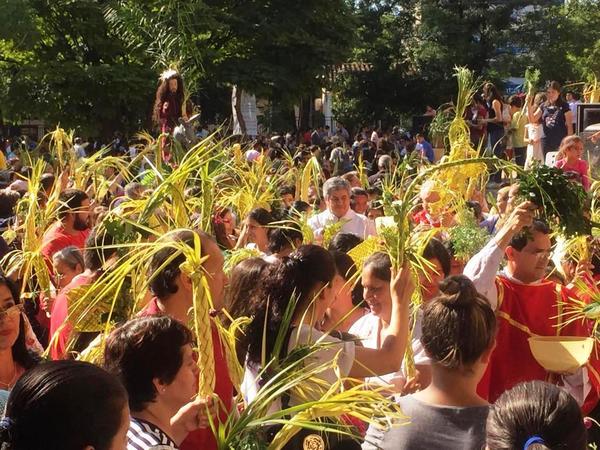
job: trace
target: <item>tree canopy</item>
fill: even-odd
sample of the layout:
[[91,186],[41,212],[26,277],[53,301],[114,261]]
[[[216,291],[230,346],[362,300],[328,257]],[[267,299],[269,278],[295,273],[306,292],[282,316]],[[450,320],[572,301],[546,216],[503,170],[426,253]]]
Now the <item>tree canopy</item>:
[[[464,0],[343,0],[290,2],[285,0],[192,0],[185,2],[174,0],[0,0],[5,19],[0,35],[0,117],[8,123],[34,117],[69,128],[80,127],[82,133],[110,134],[115,130],[129,131],[147,127],[158,73],[173,64],[184,72],[188,91],[209,115],[229,116],[229,91],[233,84],[262,98],[274,99],[279,108],[288,108],[319,93],[317,89],[325,84],[336,92],[335,113],[347,124],[384,122],[391,125],[403,115],[422,111],[426,104],[438,105],[452,98],[455,83],[451,76],[454,65],[466,65],[482,77],[497,81],[509,76],[522,76],[527,66],[541,69],[542,80],[577,81],[600,75],[600,8],[597,0],[572,0],[566,4],[538,0],[533,2],[486,0],[475,2]],[[368,70],[360,72],[338,71],[332,81],[330,68],[346,62],[362,62]]]

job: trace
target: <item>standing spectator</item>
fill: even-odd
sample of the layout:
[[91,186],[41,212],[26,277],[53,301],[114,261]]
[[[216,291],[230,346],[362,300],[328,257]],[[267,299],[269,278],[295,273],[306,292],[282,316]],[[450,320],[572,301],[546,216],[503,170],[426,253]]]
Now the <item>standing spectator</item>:
[[33,350],[40,346],[32,335],[30,326],[24,311],[24,306],[20,296],[19,288],[8,278],[0,273],[0,390],[11,390],[22,374],[36,365],[39,361],[39,355]]
[[527,122],[527,116],[522,109],[523,105],[523,99],[518,96],[512,96],[509,100],[511,110],[511,114],[510,137],[512,141],[512,146],[516,164],[523,167],[525,163],[526,154],[525,129]]
[[434,151],[432,146],[425,138],[422,134],[417,134],[416,137],[417,143],[416,148],[420,153],[422,159],[425,160],[425,159],[430,163],[435,163],[435,156]]
[[311,133],[310,138],[310,144],[313,145],[319,146],[323,144],[322,134],[324,130],[322,126],[319,126]]
[[488,115],[485,101],[483,99],[479,93],[476,93],[473,98],[471,108],[466,112],[467,116],[466,118],[469,127],[471,143],[476,148],[481,144],[482,139],[485,141],[487,130],[486,124],[479,119],[486,119]]
[[[558,151],[560,144],[565,137],[573,134],[573,116],[569,104],[562,99],[561,94],[561,85],[556,81],[551,81],[547,86],[546,94],[548,99],[537,109],[533,113],[533,122],[541,118],[544,134],[541,141],[544,157],[550,152]],[[531,116],[529,121],[532,122]]]
[[374,127],[370,137],[370,141],[377,146],[379,142],[380,136],[379,138],[378,129]]
[[327,124],[324,128],[323,126],[321,133],[320,133],[322,145],[329,141],[330,136],[331,138],[330,128]]
[[87,157],[86,151],[81,138],[77,137],[74,141],[74,150],[77,157],[79,159]]
[[99,367],[86,362],[76,361],[45,362],[24,374],[13,389],[7,402],[5,418],[0,423],[0,448],[15,450],[84,450],[97,449],[125,450],[127,431],[129,427],[129,409],[127,405],[127,394],[121,383],[114,377]]
[[131,416],[128,436],[128,449],[134,450],[169,449],[176,449],[192,430],[209,427],[209,417],[215,409],[212,405],[215,399],[206,400],[196,396],[198,371],[192,346],[193,338],[191,331],[183,324],[168,315],[137,317],[114,330],[107,338],[104,359],[104,368],[120,380],[126,388]]
[[570,90],[566,95],[566,99],[569,105],[570,110],[572,114],[572,118],[573,130],[575,130],[577,119],[577,105],[581,103],[579,94]]
[[[189,323],[190,318],[189,314],[193,306],[193,293],[191,279],[181,271],[180,265],[185,261],[185,256],[172,247],[166,247],[155,254],[150,264],[150,290],[153,296],[140,315],[142,316],[164,314],[172,317],[183,323]],[[207,257],[202,264],[204,270],[207,276],[208,288],[216,310],[222,307],[224,289],[223,256],[216,242],[206,233],[198,232],[201,243],[201,257]],[[214,392],[219,398],[219,403],[222,407],[218,420],[225,421],[232,402],[233,386],[229,376],[223,348],[216,326],[211,326],[212,340],[215,363],[215,385]],[[180,447],[181,450],[198,449],[213,450],[217,448],[216,441],[210,428],[200,428],[191,432]],[[170,239],[192,246],[194,241],[194,232],[187,230],[177,230],[170,233]]]
[[[73,332],[73,323],[68,320],[68,295],[69,291],[83,286],[92,284],[100,275],[108,260],[117,255],[111,235],[100,228],[95,228],[89,235],[84,253],[84,271],[72,278],[70,282],[62,288],[52,304],[50,322],[50,357],[55,360],[66,358],[69,345]],[[71,349],[76,351],[86,347],[85,336],[75,344],[76,335],[72,337],[74,344]]]
[[310,129],[306,129],[302,134],[302,139],[301,143],[307,145],[311,145],[311,137],[312,135]]
[[538,93],[534,98],[530,98],[529,104],[527,106],[527,112],[528,122],[525,128],[525,141],[527,144],[527,151],[525,165],[526,169],[531,167],[535,162],[544,163],[544,156],[542,146],[542,138],[544,135],[543,127],[541,123],[541,118],[536,118],[534,114],[530,114],[530,111],[536,111],[545,100],[545,95],[542,93]]
[[350,184],[345,180],[339,177],[335,177],[327,180],[323,186],[323,194],[327,206],[327,210],[311,218],[308,223],[318,237],[322,237],[325,227],[329,226],[337,222],[343,222],[339,232],[344,232],[351,233],[363,238],[376,234],[374,225],[363,214],[358,214],[350,208],[350,203],[351,191]]
[[[505,146],[503,142],[503,138],[505,133],[503,122],[503,117],[502,113],[503,107],[503,100],[497,88],[491,83],[484,84],[484,96],[488,113],[488,119],[481,119],[481,123],[487,123],[488,143],[494,155],[501,159],[505,159]],[[498,183],[501,181],[501,171],[497,171],[490,176],[491,180]]]
[[348,144],[350,144],[350,135],[346,128],[345,128],[343,124],[338,122],[337,125],[337,134],[342,137],[343,141]]
[[346,148],[345,144],[336,147],[332,150],[329,158],[329,162],[333,165],[333,171],[334,175],[338,176],[344,174],[352,169],[352,165],[350,155]]
[[368,196],[367,191],[359,187],[354,187],[351,191],[351,206],[354,211],[359,214],[366,215],[367,208],[368,202]]
[[375,174],[371,175],[368,179],[369,185],[373,186],[374,185],[381,184],[384,179],[392,173],[392,165],[393,161],[390,155],[381,155],[378,160],[378,170]]
[[440,295],[424,306],[422,344],[431,357],[432,383],[423,390],[399,399],[401,410],[409,416],[410,424],[403,419],[405,426],[393,427],[383,432],[374,427],[370,427],[362,450],[380,449],[384,450],[423,449],[467,449],[478,450],[483,447],[485,439],[485,424],[489,408],[488,403],[476,393],[477,385],[482,377],[495,342],[496,320],[494,312],[485,299],[476,290],[472,283],[465,276],[452,276],[442,283]]
[[82,252],[76,246],[68,246],[53,255],[54,280],[56,289],[60,290],[67,286],[72,281],[74,277],[78,275],[84,271],[84,260]]

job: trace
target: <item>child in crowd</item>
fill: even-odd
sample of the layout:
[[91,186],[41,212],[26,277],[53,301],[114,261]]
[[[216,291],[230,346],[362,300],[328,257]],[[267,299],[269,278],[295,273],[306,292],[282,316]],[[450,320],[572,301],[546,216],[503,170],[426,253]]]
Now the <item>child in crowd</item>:
[[587,162],[581,158],[583,154],[583,142],[581,138],[575,135],[571,135],[564,138],[561,143],[559,150],[555,167],[562,169],[568,176],[581,183],[587,193],[590,189],[591,184],[589,176],[589,166]]

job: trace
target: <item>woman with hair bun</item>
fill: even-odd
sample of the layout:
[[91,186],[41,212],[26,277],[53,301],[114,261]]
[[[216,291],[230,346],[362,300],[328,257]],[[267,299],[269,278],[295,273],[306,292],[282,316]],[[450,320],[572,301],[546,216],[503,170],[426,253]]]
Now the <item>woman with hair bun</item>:
[[487,423],[487,449],[492,450],[517,449],[530,450],[564,449],[573,450],[584,450],[588,448],[587,439],[587,433],[580,407],[575,399],[568,393],[555,385],[536,380],[522,383],[503,393],[491,408]]
[[422,391],[398,399],[402,412],[407,415],[409,423],[383,431],[370,426],[363,446],[364,450],[381,449],[385,450],[422,449],[467,449],[480,450],[485,444],[485,426],[489,404],[476,393],[477,386],[484,373],[495,342],[496,317],[487,300],[477,292],[472,282],[462,275],[449,277],[441,283],[439,296],[424,305],[421,341],[426,353],[431,359],[431,383]]

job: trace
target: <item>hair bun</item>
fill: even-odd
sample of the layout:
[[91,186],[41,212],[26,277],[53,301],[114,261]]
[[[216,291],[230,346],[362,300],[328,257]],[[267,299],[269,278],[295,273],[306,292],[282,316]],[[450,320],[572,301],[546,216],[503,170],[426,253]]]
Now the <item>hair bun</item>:
[[458,307],[471,304],[478,295],[478,293],[474,285],[470,279],[463,275],[455,275],[447,278],[440,283],[440,299],[445,306],[452,307]]

